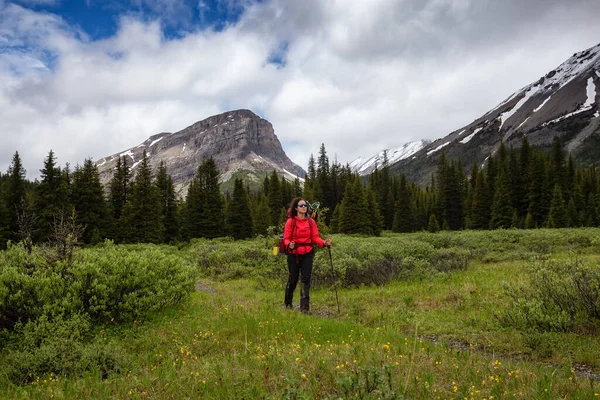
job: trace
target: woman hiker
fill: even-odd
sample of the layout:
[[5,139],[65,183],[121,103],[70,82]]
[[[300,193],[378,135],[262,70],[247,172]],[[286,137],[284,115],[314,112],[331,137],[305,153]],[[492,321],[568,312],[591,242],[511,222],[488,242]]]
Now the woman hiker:
[[331,239],[324,240],[320,238],[316,222],[307,216],[308,204],[303,198],[294,198],[291,203],[290,208],[290,217],[286,222],[284,230],[284,244],[287,250],[287,259],[289,274],[285,295],[285,306],[292,309],[292,303],[293,293],[297,285],[299,276],[301,281],[301,291],[300,308],[302,312],[309,313],[309,298],[310,284],[314,255],[313,243],[321,247],[331,246]]

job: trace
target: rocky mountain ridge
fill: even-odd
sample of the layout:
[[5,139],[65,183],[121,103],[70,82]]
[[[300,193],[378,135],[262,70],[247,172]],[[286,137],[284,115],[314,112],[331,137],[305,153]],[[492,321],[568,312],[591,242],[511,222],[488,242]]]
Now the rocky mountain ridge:
[[265,175],[270,173],[274,170],[288,179],[304,178],[306,172],[287,157],[275,133],[271,123],[248,110],[234,110],[207,118],[177,132],[164,132],[152,136],[137,146],[98,160],[96,164],[99,170],[101,182],[106,185],[112,178],[118,157],[125,156],[134,174],[136,168],[141,161],[145,149],[151,167],[156,170],[161,161],[165,162],[168,173],[172,176],[176,191],[183,197],[198,167],[205,158],[213,157],[220,172],[220,181],[226,185],[233,177],[240,176],[250,183],[260,184]]
[[392,171],[406,174],[409,179],[425,184],[430,180],[431,174],[435,169],[442,148],[449,159],[461,159],[464,167],[468,169],[473,162],[482,165],[487,157],[495,152],[502,141],[508,146],[519,147],[523,136],[527,136],[529,143],[537,147],[549,147],[555,136],[560,136],[567,152],[572,154],[576,162],[583,165],[589,165],[600,162],[600,81],[600,44],[586,50],[576,53],[558,67],[532,83],[515,92],[495,107],[471,123],[445,136],[430,143],[410,156],[403,158],[392,165]]

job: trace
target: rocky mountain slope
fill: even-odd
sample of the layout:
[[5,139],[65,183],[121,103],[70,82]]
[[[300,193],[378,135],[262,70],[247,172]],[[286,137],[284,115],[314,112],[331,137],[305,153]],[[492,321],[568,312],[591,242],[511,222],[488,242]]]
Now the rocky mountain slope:
[[433,141],[414,154],[399,161],[392,165],[392,171],[399,173],[406,173],[409,179],[422,183],[428,182],[443,149],[449,159],[461,159],[465,168],[469,168],[474,161],[481,165],[489,155],[495,152],[502,140],[508,146],[519,147],[523,136],[527,136],[530,145],[540,147],[549,147],[555,136],[560,136],[567,151],[572,154],[578,164],[587,165],[600,162],[600,44],[589,49],[576,53],[565,62],[536,81],[512,94],[505,100],[478,119],[438,140]]
[[349,163],[349,165],[352,171],[361,175],[367,175],[377,168],[381,168],[384,162],[384,153],[387,152],[387,161],[389,165],[391,165],[407,158],[411,156],[432,142],[429,140],[421,140],[417,142],[409,142],[399,147],[385,150],[367,159],[366,160],[360,157]]
[[305,171],[287,157],[270,123],[248,110],[236,110],[207,118],[175,133],[164,132],[152,136],[139,145],[119,153],[100,159],[96,162],[102,183],[107,184],[112,177],[119,156],[126,156],[134,174],[145,149],[151,166],[155,171],[161,161],[165,162],[168,172],[173,178],[176,190],[183,196],[198,167],[205,158],[213,157],[221,174],[220,181],[227,187],[230,180],[238,175],[250,183],[260,184],[265,175],[274,170],[290,180],[305,177]]

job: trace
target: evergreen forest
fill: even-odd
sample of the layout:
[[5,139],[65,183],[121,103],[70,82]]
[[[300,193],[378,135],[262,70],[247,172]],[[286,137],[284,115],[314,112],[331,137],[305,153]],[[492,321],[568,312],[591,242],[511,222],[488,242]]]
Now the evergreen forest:
[[119,159],[110,183],[105,187],[101,184],[97,167],[90,158],[71,170],[69,165],[59,166],[52,150],[44,160],[39,181],[28,181],[18,151],[14,155],[6,174],[0,174],[0,244],[5,248],[7,241],[41,243],[52,240],[58,220],[71,217],[80,228],[78,240],[79,244],[96,244],[108,239],[121,243],[174,243],[197,238],[231,237],[241,239],[270,234],[285,221],[287,208],[292,198],[299,196],[321,205],[317,218],[322,233],[359,234],[377,236],[384,230],[403,232],[475,229],[594,227],[600,226],[600,209],[599,176],[594,168],[579,168],[564,150],[559,137],[555,138],[550,150],[531,148],[525,136],[519,148],[507,148],[503,145],[481,166],[474,164],[467,170],[459,160],[450,160],[441,152],[436,172],[425,188],[392,174],[385,153],[383,162],[368,177],[361,177],[345,165],[330,161],[324,145],[320,147],[318,157],[310,156],[307,175],[303,185],[298,177],[292,183],[273,172],[265,177],[260,190],[254,192],[241,179],[236,179],[231,193],[222,193],[219,182],[219,173],[213,159],[205,159],[198,168],[186,194],[177,194],[164,162],[153,172],[145,155],[133,174],[126,157]]

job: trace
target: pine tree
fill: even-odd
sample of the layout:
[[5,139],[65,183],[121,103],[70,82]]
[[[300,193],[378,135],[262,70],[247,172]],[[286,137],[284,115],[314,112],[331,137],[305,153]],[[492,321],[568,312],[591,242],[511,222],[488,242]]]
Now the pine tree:
[[476,162],[474,161],[471,168],[468,181],[464,207],[465,209],[465,221],[464,225],[466,229],[473,229],[473,203],[475,192],[475,187],[479,170]]
[[236,239],[246,239],[252,237],[252,221],[250,209],[248,201],[248,196],[244,188],[242,180],[237,177],[234,182],[234,187],[231,201],[228,205],[227,210],[227,226],[229,235]]
[[343,213],[343,207],[341,203],[339,203],[335,208],[329,225],[332,232],[333,233],[339,233],[340,231],[340,222],[341,216]]
[[301,197],[302,195],[302,188],[300,183],[300,179],[297,177],[296,177],[293,184],[293,192],[291,197],[295,198],[297,197]]
[[107,209],[97,167],[91,159],[85,159],[83,167],[74,169],[73,177],[71,199],[77,218],[77,222],[83,226],[84,230],[81,238],[84,243],[97,243],[105,236]]
[[264,193],[260,195],[260,197],[256,207],[253,213],[253,233],[256,235],[266,235],[270,226],[272,226],[272,221],[269,208],[267,199]]
[[278,225],[281,209],[283,205],[283,198],[279,178],[275,171],[273,171],[270,176],[269,181],[269,188],[268,199],[269,207],[271,211],[272,225]]
[[8,224],[7,219],[7,212],[5,204],[5,199],[3,187],[2,182],[2,175],[0,172],[0,251],[6,247],[5,244],[8,239],[7,234],[8,236],[7,227]]
[[531,163],[532,151],[526,136],[524,136],[522,140],[519,156],[519,172],[521,188],[519,189],[518,194],[520,196],[520,200],[518,208],[519,216],[523,217],[527,215],[529,208],[529,192],[531,184]]
[[548,188],[548,182],[546,166],[544,156],[540,153],[535,153],[532,158],[530,166],[530,176],[531,178],[528,196],[529,200],[529,207],[528,212],[532,215],[535,225],[541,227],[544,223],[548,214],[549,209]]
[[553,191],[553,195],[550,208],[549,216],[553,221],[554,227],[559,228],[564,228],[568,226],[568,215],[564,200],[562,195],[562,191],[559,183],[555,183]]
[[395,212],[392,231],[396,232],[413,232],[415,224],[415,210],[411,194],[407,182],[406,177],[403,173],[400,179],[399,194],[395,209]]
[[572,157],[570,153],[569,155],[567,165],[565,184],[565,187],[563,193],[565,194],[570,193],[573,189],[575,181],[576,175],[576,168]]
[[511,200],[508,188],[508,180],[505,173],[501,170],[496,181],[496,188],[492,208],[490,224],[490,229],[504,228],[505,229],[510,228],[513,218],[513,209],[511,205]]
[[156,177],[156,184],[162,209],[161,214],[164,226],[164,236],[162,241],[168,243],[175,242],[178,238],[179,231],[178,206],[173,181],[171,177],[167,172],[167,168],[163,160],[159,165]]
[[508,153],[505,146],[504,141],[501,141],[496,155],[497,163],[497,170],[498,172],[502,171],[506,172],[508,165]]
[[304,188],[304,192],[303,196],[307,196],[307,192],[309,192],[313,195],[309,197],[314,199],[314,194],[318,193],[319,189],[315,187],[318,186],[317,181],[317,177],[316,162],[312,153],[309,158],[308,165],[307,174],[305,177]]
[[443,152],[442,152],[437,170],[437,178],[439,197],[439,214],[442,220],[447,222],[450,229],[456,230],[461,228],[464,220],[464,214],[463,210],[464,200],[462,187],[464,179],[462,172],[462,167],[459,162],[457,166],[448,162]]
[[495,161],[495,158],[490,154],[487,159],[485,168],[486,176],[486,181],[488,189],[490,204],[491,206],[491,201],[494,197],[495,185],[495,181],[498,174],[498,167]]
[[24,213],[23,207],[27,208],[25,182],[25,176],[26,172],[22,165],[21,159],[18,152],[15,152],[8,170],[6,175],[8,175],[4,191],[4,195],[6,214],[6,238],[16,243],[19,239],[19,214]]
[[580,226],[579,215],[578,211],[575,205],[573,198],[572,197],[569,201],[567,208],[567,215],[568,217],[567,222],[567,226],[570,227],[576,227]]
[[65,213],[69,212],[69,189],[60,170],[56,165],[56,159],[53,151],[51,149],[48,156],[44,161],[44,168],[40,170],[41,174],[41,182],[36,186],[34,194],[34,208],[38,223],[38,232],[36,232],[36,239],[40,241],[47,241],[53,232],[54,218],[61,212]]
[[127,158],[124,156],[118,158],[116,166],[113,172],[113,177],[110,182],[109,187],[109,207],[111,214],[113,223],[111,236],[119,241],[123,241],[124,237],[124,228],[126,227],[121,226],[121,216],[124,208],[129,200],[131,188],[131,175],[130,168],[127,162]]
[[164,226],[162,216],[162,208],[158,191],[156,185],[153,180],[152,173],[149,164],[146,151],[144,150],[143,157],[137,169],[136,175],[132,185],[129,199],[123,209],[121,217],[124,236],[124,241],[132,243],[160,243],[164,237]]
[[508,186],[511,199],[511,205],[517,212],[517,216],[520,218],[525,216],[519,214],[521,208],[521,204],[524,194],[522,191],[523,186],[522,181],[522,175],[519,167],[518,154],[512,146],[509,153],[509,157],[507,170]]
[[185,220],[185,232],[188,239],[199,237],[212,238],[225,236],[226,232],[225,227],[225,207],[223,196],[220,191],[218,179],[219,175],[214,159],[210,158],[204,160],[200,166],[190,185],[186,201],[186,206],[187,214]]
[[435,233],[439,231],[440,231],[440,226],[435,215],[436,214],[431,214],[429,218],[428,224],[427,227],[428,232]]
[[596,196],[592,194],[588,198],[586,209],[586,227],[596,227],[598,224],[598,211],[596,199]]
[[513,209],[513,215],[512,215],[510,228],[514,228],[516,229],[521,228],[521,220],[519,217],[517,209]]
[[368,203],[363,186],[358,175],[355,175],[353,181],[346,186],[346,190],[342,202],[342,212],[338,223],[339,232],[347,234],[356,233],[371,234],[370,225],[368,219],[370,215],[368,208]]
[[[330,172],[329,159],[326,152],[324,144],[322,142],[319,152],[319,156],[317,164],[316,180],[318,183],[317,187],[319,191],[315,191],[315,200],[320,201],[322,206],[333,210],[333,203]],[[325,217],[330,218],[331,214]]]
[[472,214],[472,229],[488,229],[491,211],[491,201],[490,194],[484,172],[480,170],[477,176],[473,198],[471,216]]
[[377,201],[375,192],[369,188],[366,189],[367,203],[369,230],[369,234],[376,236],[378,236],[381,234],[383,223],[383,219],[379,209],[379,205]]
[[537,228],[537,225],[531,212],[528,212],[526,216],[524,226],[525,224],[525,229],[533,229]]
[[[550,174],[549,174],[552,180],[549,183],[549,187],[553,187],[557,184],[560,186],[561,192],[566,189],[566,181],[565,181],[567,172],[565,165],[565,156],[562,143],[559,136],[553,138],[552,148]],[[554,222],[557,223],[556,219]]]
[[204,209],[206,213],[203,219],[203,230],[208,234],[204,237],[213,238],[220,237],[225,235],[224,213],[225,213],[223,197],[220,190],[219,179],[219,172],[213,159],[209,158],[201,166],[204,179],[203,201],[208,206]]

